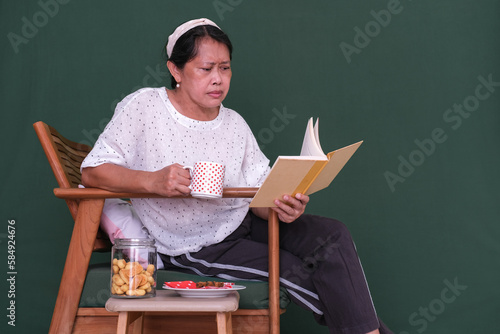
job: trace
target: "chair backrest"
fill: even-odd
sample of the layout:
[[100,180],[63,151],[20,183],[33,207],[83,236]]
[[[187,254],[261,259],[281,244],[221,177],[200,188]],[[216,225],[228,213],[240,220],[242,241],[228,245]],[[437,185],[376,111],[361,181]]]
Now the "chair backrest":
[[[77,143],[69,140],[64,137],[52,127],[40,121],[33,125],[57,181],[60,188],[77,188],[81,181],[80,167],[83,160],[90,151],[91,147],[87,145]],[[73,218],[76,218],[78,203],[74,201],[69,201],[68,206]]]
[[[80,167],[82,162],[92,148],[88,145],[77,143],[67,139],[52,127],[40,121],[33,125],[56,179],[60,188],[77,188],[81,182],[81,176]],[[111,245],[106,235],[100,232],[96,241],[94,248],[96,250],[108,250]],[[77,200],[66,200],[69,209],[73,219],[76,219],[79,204]]]

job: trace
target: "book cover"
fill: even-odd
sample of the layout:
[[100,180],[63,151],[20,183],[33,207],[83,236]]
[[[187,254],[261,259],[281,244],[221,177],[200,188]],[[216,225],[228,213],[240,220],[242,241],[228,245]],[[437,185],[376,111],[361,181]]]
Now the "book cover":
[[312,194],[329,186],[333,180],[363,142],[361,141],[325,154],[321,148],[319,138],[318,119],[313,127],[313,118],[308,121],[300,156],[279,156],[275,162],[269,174],[250,204],[250,207],[275,207],[274,200],[281,197],[285,194],[289,194],[293,196],[298,193],[302,193],[308,195]]

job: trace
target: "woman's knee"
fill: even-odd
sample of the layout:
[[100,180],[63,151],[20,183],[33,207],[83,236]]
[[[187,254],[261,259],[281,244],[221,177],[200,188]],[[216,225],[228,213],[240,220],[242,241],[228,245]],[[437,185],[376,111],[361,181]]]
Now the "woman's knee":
[[313,215],[304,215],[305,220],[310,222],[305,222],[312,225],[310,226],[315,230],[317,235],[324,236],[330,236],[336,239],[340,239],[345,238],[351,239],[351,235],[349,230],[347,226],[342,222],[336,219],[325,217]]

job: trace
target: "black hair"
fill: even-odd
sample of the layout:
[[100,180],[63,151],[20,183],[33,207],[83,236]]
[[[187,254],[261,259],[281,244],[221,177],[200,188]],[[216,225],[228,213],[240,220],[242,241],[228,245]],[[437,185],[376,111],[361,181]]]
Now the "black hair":
[[[229,53],[230,61],[232,57],[232,45],[228,36],[223,31],[216,27],[211,25],[200,25],[189,30],[178,39],[173,48],[171,56],[167,59],[172,62],[180,69],[184,69],[185,64],[197,56],[199,41],[207,37],[211,38],[218,42],[222,43],[227,46]],[[171,78],[171,87],[175,88],[177,83],[173,76]]]

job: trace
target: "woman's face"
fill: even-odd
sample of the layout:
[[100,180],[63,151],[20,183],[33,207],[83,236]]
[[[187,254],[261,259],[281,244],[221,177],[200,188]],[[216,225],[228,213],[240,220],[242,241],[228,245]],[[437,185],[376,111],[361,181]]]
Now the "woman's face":
[[217,110],[228,93],[232,74],[230,64],[230,56],[227,46],[210,38],[204,38],[199,41],[197,56],[185,64],[184,68],[178,72],[180,77],[177,81],[180,85],[180,89],[187,99],[183,102],[192,103],[204,110],[209,109],[212,111]]

